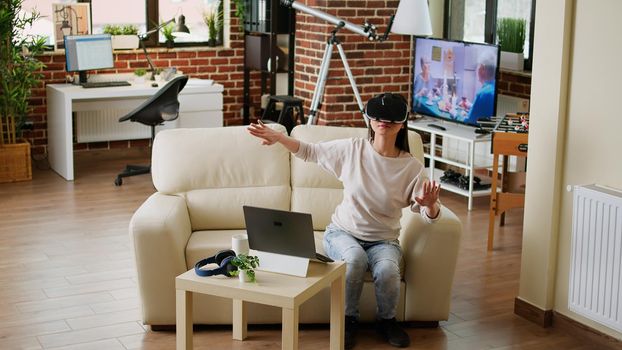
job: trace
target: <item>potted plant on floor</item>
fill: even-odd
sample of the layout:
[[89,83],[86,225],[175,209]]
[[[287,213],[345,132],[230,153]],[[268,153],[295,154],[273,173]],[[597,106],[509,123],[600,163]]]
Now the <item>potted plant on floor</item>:
[[257,256],[252,256],[244,254],[239,254],[232,259],[231,263],[239,269],[231,274],[239,276],[240,282],[255,282],[256,278],[254,269],[259,266],[259,260]]
[[138,32],[138,27],[131,25],[120,26],[118,25],[111,25],[109,24],[104,26],[103,32],[112,35],[112,49],[137,49],[139,45]]
[[41,17],[36,10],[29,14],[20,14],[23,0],[8,0],[0,2],[0,78],[0,132],[0,182],[9,182],[32,180],[30,153],[30,144],[22,138],[22,131],[30,110],[29,101],[32,88],[40,85],[42,76],[40,72],[45,65],[34,57],[43,52],[45,42],[45,38],[26,35],[23,32]]
[[500,18],[497,23],[497,36],[501,51],[500,64],[501,68],[505,68],[511,70],[522,71],[524,66],[524,45],[526,33],[526,20],[518,18]]

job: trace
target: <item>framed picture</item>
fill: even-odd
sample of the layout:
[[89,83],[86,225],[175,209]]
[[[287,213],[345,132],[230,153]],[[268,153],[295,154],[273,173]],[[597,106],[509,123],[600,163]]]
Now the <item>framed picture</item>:
[[64,36],[69,35],[86,35],[91,34],[90,11],[90,3],[73,3],[69,4],[52,4],[53,10],[53,17],[55,45],[56,50],[64,48]]

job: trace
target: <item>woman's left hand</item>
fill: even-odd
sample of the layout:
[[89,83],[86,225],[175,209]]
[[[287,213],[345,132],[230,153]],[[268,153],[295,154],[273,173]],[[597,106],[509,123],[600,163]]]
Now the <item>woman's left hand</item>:
[[415,201],[421,206],[426,208],[427,213],[429,217],[434,218],[437,216],[440,209],[437,204],[439,198],[440,190],[440,185],[434,181],[428,181],[423,184],[423,188],[420,196],[415,197]]

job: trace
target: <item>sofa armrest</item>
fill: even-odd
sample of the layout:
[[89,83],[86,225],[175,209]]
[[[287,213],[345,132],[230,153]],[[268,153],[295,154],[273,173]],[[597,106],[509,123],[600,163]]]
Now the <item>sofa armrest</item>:
[[451,288],[455,271],[462,228],[461,223],[457,216],[445,207],[441,207],[441,217],[436,223],[426,223],[419,213],[412,213],[408,208],[404,210],[401,222],[402,228],[399,239],[404,253],[405,268],[404,272],[405,288],[405,319],[415,321],[435,321],[448,320],[451,296]]
[[185,255],[185,248],[191,234],[191,228],[189,216],[185,200],[178,196],[155,193],[142,204],[134,214],[130,222],[129,230],[134,246],[139,290],[142,302],[143,320],[144,324],[174,324],[168,315],[175,315],[175,277],[187,270]]

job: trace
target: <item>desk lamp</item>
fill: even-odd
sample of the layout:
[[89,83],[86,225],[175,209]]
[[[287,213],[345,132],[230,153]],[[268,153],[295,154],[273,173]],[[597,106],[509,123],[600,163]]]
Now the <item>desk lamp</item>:
[[433,34],[427,0],[400,0],[392,28],[392,32],[396,34],[411,35],[410,42],[411,47],[410,52],[409,78],[408,97],[412,93],[411,88],[412,80],[412,42],[413,44],[412,36],[428,36]]
[[144,52],[146,58],[150,67],[151,73],[150,80],[155,80],[155,69],[152,62],[149,57],[144,42],[148,37],[150,35],[157,32],[165,26],[171,23],[177,23],[172,33],[176,37],[188,36],[190,32],[189,28],[185,24],[185,16],[180,15],[177,21],[173,18],[144,33],[138,34],[139,41]]

